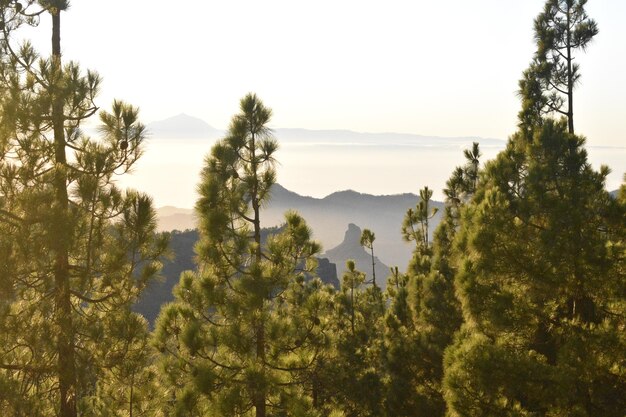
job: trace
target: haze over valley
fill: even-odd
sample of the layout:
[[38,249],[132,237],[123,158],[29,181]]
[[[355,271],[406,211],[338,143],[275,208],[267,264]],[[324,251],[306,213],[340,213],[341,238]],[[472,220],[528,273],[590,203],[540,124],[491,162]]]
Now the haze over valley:
[[[437,137],[398,133],[364,133],[345,130],[321,130],[273,128],[273,132],[280,145],[276,154],[278,182],[287,189],[301,195],[322,198],[337,191],[350,190],[375,195],[415,193],[426,185],[434,191],[433,199],[443,201],[442,190],[453,169],[464,162],[462,153],[475,141],[480,143],[483,162],[491,159],[505,147],[505,138],[455,137]],[[145,153],[138,162],[132,174],[119,179],[120,184],[148,192],[154,199],[157,207],[170,206],[181,208],[191,208],[195,206],[198,177],[205,158],[214,142],[224,135],[224,131],[213,127],[201,119],[184,114],[147,124],[149,138],[146,142]],[[626,164],[626,150],[626,146],[588,146],[589,159],[596,170],[604,163],[612,169],[607,181],[607,189],[612,190],[619,187]]]

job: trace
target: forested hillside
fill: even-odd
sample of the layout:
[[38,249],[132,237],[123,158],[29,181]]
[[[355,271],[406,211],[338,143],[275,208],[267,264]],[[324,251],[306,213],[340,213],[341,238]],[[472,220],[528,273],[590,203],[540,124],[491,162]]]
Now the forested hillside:
[[[586,0],[547,0],[534,22],[535,51],[518,84],[521,108],[505,149],[493,159],[484,161],[479,141],[462,150],[463,162],[449,174],[443,205],[432,202],[433,190],[421,185],[418,196],[409,196],[401,215],[383,214],[337,230],[347,240],[325,254],[344,261],[346,247],[359,255],[334,268],[320,259],[324,255],[303,212],[286,205],[276,228],[266,210],[273,194],[289,193],[276,185],[279,144],[272,132],[273,111],[254,93],[244,95],[224,134],[209,148],[197,184],[197,230],[160,234],[151,196],[118,187],[118,179],[133,170],[142,154],[146,132],[137,107],[116,99],[107,111],[95,104],[101,83],[99,75],[63,58],[60,17],[70,12],[68,1],[9,1],[0,1],[0,412],[6,416],[27,417],[195,417],[250,416],[261,417],[560,416],[626,416],[626,176],[620,189],[610,194],[605,187],[610,167],[593,168],[588,161],[584,136],[575,127],[575,92],[582,70],[576,58],[589,48],[600,29],[586,11]],[[386,267],[378,257],[392,228],[412,251],[405,265]],[[341,191],[324,199],[360,215],[384,200]],[[25,33],[49,29],[39,19],[50,19],[51,55],[43,55],[22,40]],[[93,138],[82,129],[96,123],[100,126]],[[247,46],[262,47],[261,31]],[[165,274],[169,279],[159,288],[157,280]],[[155,321],[152,327],[138,309]]]
[[[173,301],[173,288],[178,282],[182,272],[195,269],[195,256],[194,248],[199,239],[199,233],[196,229],[181,231],[176,230],[168,234],[170,254],[162,258],[161,278],[150,282],[132,309],[141,314],[153,325],[162,306],[166,303]],[[318,264],[315,273],[323,282],[338,289],[340,285],[337,273],[337,266],[328,259],[323,257],[317,259]],[[266,242],[269,235],[276,232],[276,229],[262,229],[262,241]]]

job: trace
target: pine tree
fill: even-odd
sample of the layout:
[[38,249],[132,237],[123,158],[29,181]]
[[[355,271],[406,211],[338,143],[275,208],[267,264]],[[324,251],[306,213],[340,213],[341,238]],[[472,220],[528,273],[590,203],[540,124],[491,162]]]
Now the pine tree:
[[162,417],[167,416],[167,406],[168,390],[160,383],[156,361],[156,351],[151,345],[146,320],[138,314],[126,310],[124,320],[117,320],[111,324],[112,331],[104,335],[105,343],[109,350],[100,360],[99,378],[90,395],[83,398],[80,405],[83,415],[102,417],[110,416],[147,417]]
[[287,213],[282,230],[262,241],[260,209],[269,199],[271,186],[275,183],[274,154],[278,146],[267,126],[272,112],[255,95],[249,94],[240,101],[241,113],[233,117],[227,136],[214,145],[203,169],[196,208],[200,221],[200,240],[196,247],[199,270],[182,274],[175,292],[176,302],[162,310],[157,325],[156,342],[163,355],[165,376],[174,387],[176,408],[181,412],[212,413],[216,415],[250,415],[253,409],[256,416],[276,415],[292,409],[305,416],[312,406],[310,391],[299,380],[315,363],[315,358],[324,342],[324,293],[309,289],[320,285],[318,281],[306,282],[304,275],[316,269],[314,255],[319,252],[319,245],[311,240],[311,233],[304,220],[295,213]]
[[[626,280],[623,242],[624,230],[624,206],[611,199],[603,186],[609,168],[602,167],[598,173],[589,166],[583,138],[574,135],[573,108],[573,90],[579,78],[578,68],[573,62],[574,49],[585,49],[597,31],[597,25],[584,13],[585,0],[548,0],[543,13],[535,20],[535,36],[538,48],[533,61],[520,83],[522,110],[519,115],[520,131],[511,137],[505,150],[487,166],[471,203],[460,210],[460,230],[455,239],[459,252],[464,254],[455,282],[462,306],[464,324],[445,354],[444,389],[449,416],[497,415],[622,416],[626,405],[620,393],[626,388],[626,374],[621,371],[626,343],[623,330],[626,304],[623,290]],[[567,116],[559,122],[542,117],[551,111]]]
[[334,387],[325,400],[332,407],[342,410],[347,417],[366,416],[382,416],[383,388],[383,375],[381,365],[381,353],[382,327],[380,322],[384,313],[384,304],[380,288],[376,286],[364,286],[365,273],[356,269],[354,261],[348,260],[346,264],[346,270],[342,278],[342,289],[335,296],[335,311],[333,315],[331,356],[326,361],[326,385]]
[[465,149],[463,152],[467,162],[464,169],[464,174],[466,178],[465,183],[465,187],[464,191],[469,194],[473,194],[477,186],[479,178],[479,170],[480,160],[481,154],[478,142],[473,142],[471,149]]
[[[0,63],[0,152],[0,263],[5,273],[0,322],[3,332],[0,348],[0,382],[7,385],[8,396],[0,399],[0,405],[16,415],[54,415],[73,417],[78,414],[81,399],[89,395],[102,375],[99,371],[105,358],[111,363],[125,360],[124,355],[107,356],[104,341],[119,323],[127,318],[125,313],[146,283],[158,270],[158,260],[165,251],[165,239],[155,235],[155,214],[149,197],[133,191],[123,192],[114,185],[115,175],[127,172],[140,155],[144,132],[136,108],[121,102],[114,102],[111,113],[100,112],[102,138],[94,141],[80,130],[83,122],[98,111],[94,101],[100,82],[98,75],[92,71],[83,72],[75,62],[62,64],[60,52],[60,13],[68,8],[67,2],[30,2],[26,6],[13,2],[0,6],[0,19],[4,30]],[[25,24],[34,24],[44,14],[52,17],[52,57],[40,57],[28,42],[16,49],[11,34]]]
[[376,284],[375,265],[374,248],[373,244],[375,240],[375,234],[368,229],[363,229],[360,239],[360,245],[366,248],[370,249],[371,253],[372,265],[372,282],[373,286],[377,286]]
[[402,227],[402,235],[407,242],[414,241],[417,247],[428,247],[430,243],[429,238],[429,220],[437,213],[438,209],[436,208],[430,208],[430,201],[434,192],[427,187],[419,191],[420,196],[420,200],[417,205],[415,210],[411,209],[408,210],[405,216]]
[[534,33],[537,49],[534,58],[519,83],[522,100],[522,110],[519,115],[520,125],[527,133],[536,125],[540,124],[544,115],[548,113],[556,113],[567,117],[569,133],[574,133],[574,110],[573,91],[580,78],[579,65],[574,62],[576,50],[585,50],[599,30],[596,22],[588,17],[585,10],[586,0],[547,0],[543,11],[534,21]]
[[386,416],[436,415],[437,411],[429,405],[430,388],[422,389],[427,386],[421,383],[425,380],[424,370],[427,368],[421,342],[421,332],[419,320],[423,306],[423,284],[430,271],[431,266],[432,246],[429,237],[429,222],[439,209],[431,207],[432,190],[426,187],[420,191],[420,200],[415,209],[408,209],[401,228],[404,240],[416,242],[413,256],[405,277],[392,270],[392,281],[397,285],[389,287],[390,307],[386,313],[384,320],[383,356],[382,360],[386,380],[384,408]]
[[460,303],[455,293],[454,278],[457,270],[459,254],[454,244],[460,221],[459,213],[463,206],[470,201],[478,184],[480,173],[480,151],[478,142],[474,142],[471,149],[464,150],[466,165],[456,168],[451,177],[446,183],[447,187],[444,191],[446,200],[442,219],[434,233],[430,261],[430,272],[423,277],[420,288],[420,312],[415,318],[415,323],[419,361],[419,371],[416,378],[416,387],[421,396],[420,412],[423,414],[444,416],[445,404],[443,396],[443,361],[445,349],[451,344],[454,335],[459,329],[462,323]]
[[404,218],[401,230],[404,240],[408,242],[415,241],[415,247],[412,258],[409,265],[408,272],[411,290],[413,315],[420,315],[422,293],[422,285],[424,276],[430,272],[432,251],[432,247],[429,236],[429,222],[435,215],[438,211],[438,207],[431,208],[430,203],[432,197],[433,191],[426,186],[420,192],[420,200],[416,206],[415,210],[409,209]]
[[569,133],[566,121],[556,122],[549,119],[536,128],[531,142],[525,132],[519,132],[511,138],[505,151],[488,165],[473,202],[463,210],[460,232],[457,241],[465,255],[456,278],[457,291],[460,295],[465,323],[445,358],[445,391],[450,416],[497,415],[622,416],[626,405],[621,394],[626,387],[626,374],[620,370],[625,346],[624,252],[621,240],[624,232],[623,211],[603,188],[608,170],[605,166],[597,173],[588,164],[582,138]]
[[419,378],[419,366],[420,362],[416,342],[416,334],[409,297],[408,278],[406,274],[400,274],[395,269],[387,289],[390,304],[383,318],[383,330],[381,363],[384,374],[385,384],[383,398],[384,416],[412,416],[422,412],[422,397],[416,394],[417,378]]
[[455,296],[454,278],[458,256],[453,243],[459,224],[459,211],[471,198],[478,183],[480,174],[480,146],[475,142],[470,149],[464,151],[466,165],[455,168],[444,192],[446,200],[442,219],[434,233],[432,244],[424,239],[428,234],[428,219],[437,212],[428,204],[433,192],[427,188],[420,191],[421,200],[416,209],[408,212],[403,225],[404,239],[417,241],[415,254],[406,277],[400,277],[398,273],[392,274],[392,281],[400,283],[396,288],[390,287],[391,306],[385,318],[385,367],[387,371],[386,413],[391,416],[444,415],[445,409],[442,386],[444,349],[451,343],[454,334],[460,327],[462,320],[459,302]]

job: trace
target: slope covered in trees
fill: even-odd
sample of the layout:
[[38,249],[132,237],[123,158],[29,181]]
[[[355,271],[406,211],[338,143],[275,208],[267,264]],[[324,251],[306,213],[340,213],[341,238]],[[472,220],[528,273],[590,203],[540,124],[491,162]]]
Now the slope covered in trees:
[[[199,239],[198,230],[174,231],[168,234],[170,254],[162,259],[161,279],[154,280],[149,283],[132,309],[143,315],[150,324],[154,324],[160,310],[163,305],[174,300],[173,289],[178,282],[182,272],[193,269],[195,256],[194,248]],[[317,258],[317,265],[315,273],[324,283],[329,284],[336,288],[340,286],[336,264],[331,262],[325,257]],[[261,242],[266,242],[269,235],[277,233],[278,227],[261,230]]]

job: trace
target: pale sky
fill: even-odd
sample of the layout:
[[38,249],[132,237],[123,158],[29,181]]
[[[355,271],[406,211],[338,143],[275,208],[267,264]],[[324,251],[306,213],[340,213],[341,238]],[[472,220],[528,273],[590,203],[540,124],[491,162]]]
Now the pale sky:
[[[75,0],[62,18],[62,46],[65,59],[76,59],[85,67],[97,70],[104,79],[99,105],[106,109],[113,98],[121,98],[141,108],[142,119],[147,123],[183,112],[201,118],[217,128],[226,128],[232,115],[238,111],[238,100],[249,91],[256,92],[274,112],[272,126],[318,129],[347,129],[365,132],[400,132],[436,136],[480,136],[506,139],[514,131],[520,103],[516,95],[517,82],[533,54],[532,22],[543,6],[545,0],[382,0],[260,0],[190,0],[173,2],[162,0]],[[622,80],[626,71],[626,0],[590,0],[586,10],[599,24],[600,32],[586,54],[578,55],[583,80],[575,95],[576,131],[587,136],[589,145],[626,146],[626,83]],[[36,32],[35,44],[47,48],[50,36],[47,18]]]

